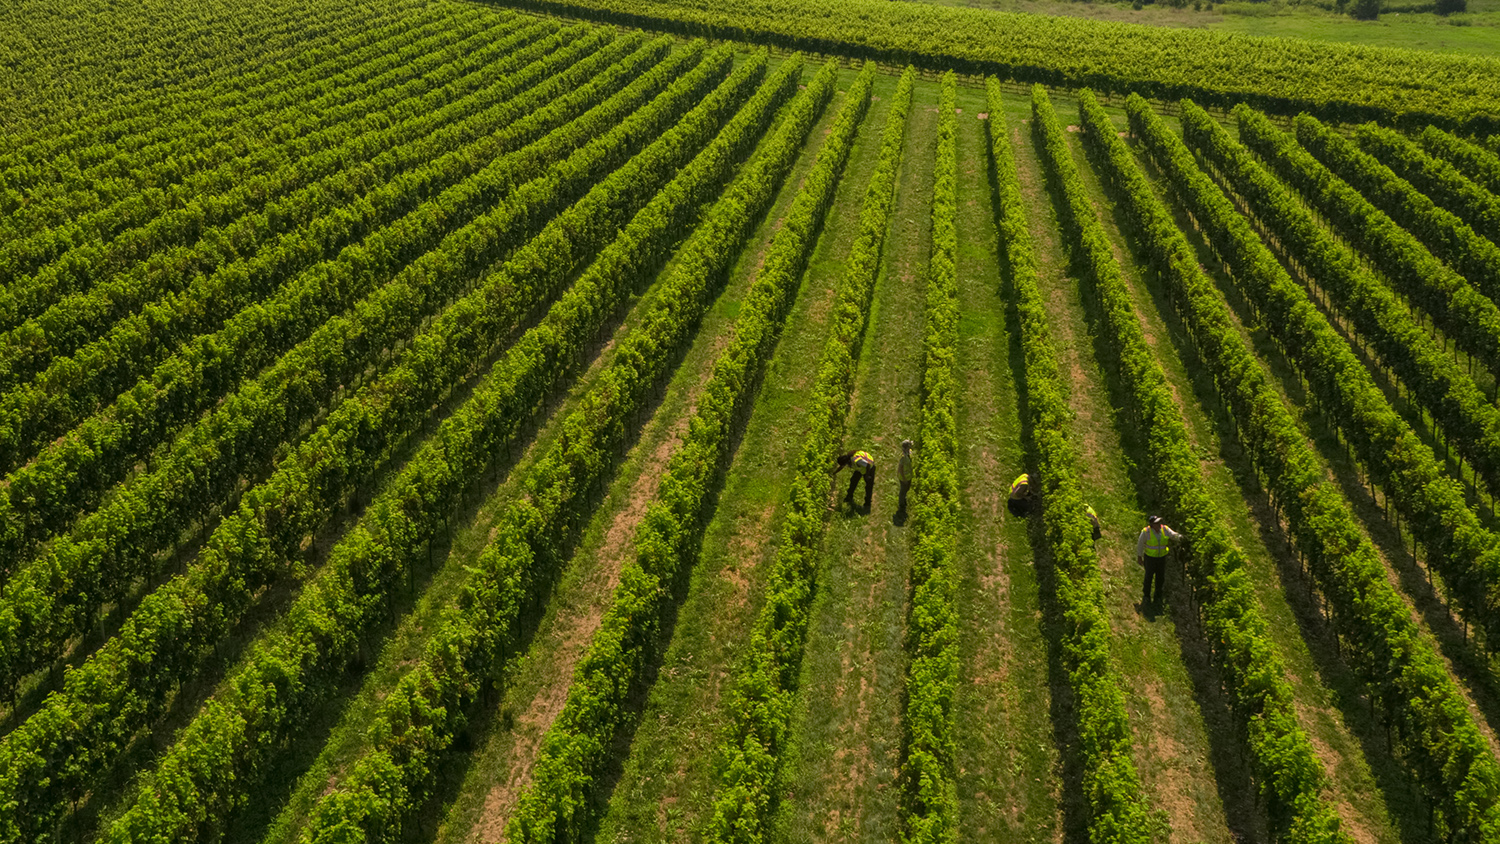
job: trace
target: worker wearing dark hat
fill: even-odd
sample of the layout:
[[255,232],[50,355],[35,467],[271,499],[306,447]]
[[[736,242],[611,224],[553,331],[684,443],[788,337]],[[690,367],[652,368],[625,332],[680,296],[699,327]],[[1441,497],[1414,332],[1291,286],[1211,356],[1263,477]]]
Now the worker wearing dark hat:
[[1139,533],[1136,552],[1138,564],[1144,568],[1142,605],[1154,604],[1159,606],[1165,578],[1166,562],[1170,549],[1169,543],[1180,540],[1182,536],[1165,524],[1160,516],[1152,515],[1149,519],[1148,525]]
[[838,457],[834,474],[836,475],[846,467],[853,469],[851,480],[844,500],[852,503],[855,490],[860,482],[864,480],[864,507],[867,512],[871,506],[873,484],[876,466],[874,458],[869,452],[861,450],[852,450]]
[[1007,501],[1007,507],[1011,514],[1018,517],[1024,517],[1029,513],[1032,501],[1032,480],[1028,473],[1023,473],[1016,478],[1011,485]]

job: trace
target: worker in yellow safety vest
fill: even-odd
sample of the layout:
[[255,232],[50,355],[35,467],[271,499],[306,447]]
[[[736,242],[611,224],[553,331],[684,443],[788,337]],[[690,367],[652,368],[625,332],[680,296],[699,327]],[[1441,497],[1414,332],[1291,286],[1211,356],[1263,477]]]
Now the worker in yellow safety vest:
[[1138,536],[1136,553],[1138,564],[1144,568],[1144,575],[1142,605],[1155,604],[1159,606],[1164,583],[1167,557],[1170,551],[1170,542],[1181,540],[1181,535],[1165,524],[1160,516],[1153,515]]
[[1029,474],[1023,473],[1015,479],[1011,485],[1007,503],[1007,507],[1014,516],[1025,517],[1030,511],[1032,492],[1032,484]]
[[1090,520],[1092,527],[1092,538],[1096,543],[1102,534],[1102,528],[1100,520],[1092,505],[1086,504],[1085,509],[1086,516]]
[[853,471],[847,494],[843,500],[852,502],[855,490],[861,480],[864,480],[865,490],[864,507],[867,513],[871,506],[873,484],[876,466],[874,458],[869,452],[861,450],[853,450],[838,456],[834,476],[846,467],[850,467]]

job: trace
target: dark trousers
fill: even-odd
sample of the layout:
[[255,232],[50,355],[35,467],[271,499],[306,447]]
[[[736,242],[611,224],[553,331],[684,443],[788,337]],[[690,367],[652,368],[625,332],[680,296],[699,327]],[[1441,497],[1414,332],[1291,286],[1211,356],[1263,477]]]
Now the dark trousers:
[[905,513],[907,506],[907,499],[908,493],[912,484],[911,480],[901,480],[899,483],[898,512]]
[[845,500],[852,501],[854,494],[859,482],[863,479],[865,486],[864,508],[869,509],[872,501],[872,493],[875,468],[872,467],[863,472],[855,470],[852,475]]
[[1142,604],[1159,604],[1164,586],[1167,557],[1157,557],[1145,556]]

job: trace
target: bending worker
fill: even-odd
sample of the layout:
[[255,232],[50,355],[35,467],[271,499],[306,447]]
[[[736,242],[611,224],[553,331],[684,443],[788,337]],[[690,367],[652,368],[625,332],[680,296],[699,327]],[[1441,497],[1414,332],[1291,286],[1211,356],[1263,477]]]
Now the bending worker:
[[1013,516],[1024,517],[1030,512],[1032,486],[1029,474],[1023,473],[1014,480],[1011,486],[1007,506]]
[[846,496],[843,500],[852,502],[855,490],[862,478],[865,488],[864,508],[870,510],[872,498],[873,481],[875,474],[875,461],[871,454],[862,450],[854,450],[838,456],[834,476],[847,466],[852,468],[853,472]]
[[1182,536],[1165,524],[1160,516],[1154,515],[1149,518],[1148,526],[1142,529],[1138,537],[1136,553],[1138,564],[1144,568],[1144,575],[1142,605],[1159,604],[1165,578],[1166,560],[1170,550],[1169,541],[1180,541]]
[[1092,527],[1092,538],[1096,543],[1102,534],[1102,528],[1100,520],[1094,508],[1090,505],[1086,503],[1085,508],[1086,517],[1090,520]]

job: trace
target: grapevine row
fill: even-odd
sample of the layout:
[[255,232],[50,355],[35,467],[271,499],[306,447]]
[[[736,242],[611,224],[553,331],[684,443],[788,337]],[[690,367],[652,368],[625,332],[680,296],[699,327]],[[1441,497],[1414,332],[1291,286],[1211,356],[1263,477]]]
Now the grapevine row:
[[1294,121],[1296,137],[1306,149],[1325,166],[1430,249],[1432,254],[1452,267],[1478,291],[1493,300],[1500,300],[1500,248],[1482,237],[1455,215],[1444,209],[1347,138],[1307,115],[1301,115]]
[[[1138,773],[1131,756],[1133,737],[1110,648],[1110,632],[1099,565],[1086,519],[1077,471],[1077,457],[1068,434],[1071,414],[1045,332],[1045,319],[1036,306],[1034,259],[1028,246],[1021,264],[1012,266],[1013,279],[1033,314],[1021,313],[1027,369],[1027,396],[1042,496],[1045,532],[1053,553],[1054,595],[1063,619],[1062,654],[1071,689],[1091,842],[1146,842],[1152,840],[1154,823],[1141,791]],[[1061,198],[1059,218],[1077,256],[1100,287],[1120,274],[1101,224],[1089,202],[1062,127],[1044,90],[1038,85],[1032,91],[1032,130],[1050,179]],[[1033,359],[1041,381],[1032,383]],[[1013,237],[1022,222],[1009,225]]]
[[[375,31],[393,32],[392,26],[413,26],[414,4],[401,0],[387,2],[356,22],[336,4],[325,4],[312,11],[304,8],[298,16],[284,16],[261,34],[256,52],[234,56],[234,63],[223,62],[224,79],[189,81],[175,89],[157,89],[103,108],[78,114],[66,122],[54,122],[6,134],[15,142],[0,154],[0,174],[18,170],[32,178],[50,167],[70,176],[119,152],[118,144],[135,144],[149,136],[159,141],[195,121],[274,93],[278,81],[308,73],[319,65],[338,67],[337,56],[368,43],[364,25]],[[181,93],[213,91],[217,108],[194,108],[201,101]],[[54,19],[70,33],[80,32],[76,18],[59,16]],[[175,117],[165,122],[151,119],[170,113]],[[0,192],[10,187],[0,176]],[[242,87],[225,83],[232,80],[242,83]],[[259,16],[259,22],[270,22],[270,18]],[[11,210],[0,204],[0,211]]]
[[[430,312],[593,183],[679,117],[688,106],[682,89],[701,94],[727,71],[727,62],[719,61],[684,73],[685,82],[621,122],[617,114],[611,129],[471,223],[449,235],[439,249],[423,255],[348,315],[327,320],[309,339],[183,434],[149,473],[132,479],[100,510],[85,518],[66,536],[52,542],[43,554],[12,576],[0,597],[0,677],[6,688],[57,655],[70,635],[86,626],[98,605],[121,598],[131,583],[155,569],[155,551],[171,544],[196,514],[229,496],[241,477],[268,463],[280,446],[325,404],[340,385],[362,372],[389,347],[400,342]],[[640,91],[659,91],[701,55],[701,44],[639,78],[617,101],[629,101]],[[575,123],[559,140],[569,146],[588,135]]]
[[1241,139],[1296,189],[1355,246],[1370,257],[1396,289],[1433,318],[1454,341],[1456,345],[1484,363],[1493,372],[1500,372],[1500,308],[1431,254],[1418,241],[1331,172],[1263,116],[1242,105],[1235,108]]
[[713,815],[704,837],[711,842],[757,842],[767,840],[767,828],[780,792],[778,781],[814,587],[812,582],[826,522],[827,465],[842,440],[859,354],[891,214],[916,72],[909,67],[898,84],[882,134],[879,157],[862,205],[859,231],[841,280],[805,423],[807,427],[792,483],[782,538],[768,581],[768,597],[750,639],[750,649],[733,680],[727,709],[734,722],[715,749],[723,770],[713,798]]
[[[1443,574],[1452,600],[1484,630],[1489,648],[1500,644],[1500,621],[1493,610],[1500,605],[1500,538],[1484,527],[1469,507],[1460,484],[1446,476],[1434,454],[1390,405],[1364,366],[1295,283],[1205,174],[1199,171],[1183,143],[1164,131],[1141,132],[1200,225],[1207,229],[1211,245],[1231,267],[1309,383],[1319,403],[1328,409],[1376,483],[1382,486],[1417,538],[1428,548],[1429,565]],[[1456,445],[1494,490],[1500,482],[1500,414],[1474,384],[1417,324],[1393,294],[1332,239],[1283,187],[1195,105],[1183,104],[1184,134],[1224,176],[1230,187],[1295,258],[1296,264],[1334,300]],[[1138,124],[1145,105],[1131,109]]]
[[766,361],[771,357],[844,168],[857,131],[868,108],[876,69],[870,62],[848,92],[831,131],[766,254],[766,259],[735,319],[733,340],[716,360],[694,410],[686,439],[670,458],[661,485],[635,536],[635,555],[622,568],[621,579],[603,619],[577,669],[564,706],[542,741],[531,779],[506,827],[506,840],[515,844],[538,844],[575,840],[592,819],[592,783],[607,759],[613,738],[628,716],[628,697],[647,669],[647,659],[656,648],[662,611],[682,570],[691,564],[713,510],[706,505],[727,460],[733,427],[744,416]]
[[[701,149],[764,73],[765,56],[749,61],[677,125],[554,222],[471,295],[451,308],[413,343],[393,373],[342,406],[242,508],[238,524],[220,532],[234,543],[214,545],[227,570],[196,578],[195,589],[221,598],[234,589],[232,607],[243,610],[256,588],[295,554],[301,535],[319,529],[353,492],[369,482],[389,444],[381,433],[411,430],[444,388],[469,372],[516,320],[513,289],[544,299],[606,240],[614,241],[537,327],[529,331],[506,354],[460,415],[478,401],[497,437],[506,441],[577,366],[587,342],[667,251],[676,225],[687,219],[700,196],[719,184],[742,148],[751,145],[795,80],[784,74],[725,128],[735,142],[714,147],[721,160],[698,158],[673,180],[677,167]],[[334,550],[329,566],[298,599],[288,623],[266,636],[163,759],[111,835],[132,840],[148,837],[181,839],[188,818],[220,816],[245,797],[246,783],[269,762],[284,734],[304,724],[308,712],[329,690],[318,678],[336,673],[378,605],[369,604],[343,628],[354,635],[325,650],[316,646],[329,641],[328,630],[297,629],[299,608],[328,601],[328,579],[345,576],[353,559],[347,539]],[[224,630],[222,620],[207,619],[195,629],[186,631],[204,652]],[[420,449],[413,465],[422,467],[432,452],[452,443],[440,437]],[[226,761],[207,777],[192,762],[207,755]],[[447,500],[472,485],[472,476],[455,476],[456,485],[433,503]],[[648,206],[630,222],[625,236],[615,237],[621,217],[643,204]],[[232,550],[264,544],[272,550],[236,560]],[[256,726],[248,732],[224,733],[226,717]],[[265,697],[251,690],[277,688],[276,709],[267,711]],[[398,491],[421,472],[407,468],[392,485]],[[191,607],[193,595],[184,590],[174,600]],[[648,205],[643,197],[672,180]],[[710,65],[728,60],[717,54],[707,60]],[[577,230],[589,231],[589,237],[571,238]],[[416,535],[431,538],[431,524]],[[225,770],[236,775],[225,785]]]
[[1418,142],[1431,154],[1449,161],[1466,175],[1487,189],[1491,194],[1500,195],[1500,156],[1481,145],[1458,137],[1433,126],[1428,126],[1418,136]]
[[[411,151],[416,154],[456,147],[371,193],[365,212],[413,210],[392,225],[367,236],[362,246],[345,248],[336,260],[290,276],[281,264],[296,257],[292,250],[279,250],[220,279],[208,279],[205,293],[228,298],[225,287],[245,280],[271,294],[229,320],[217,333],[198,337],[105,409],[49,445],[0,489],[0,515],[9,516],[0,532],[0,547],[19,557],[31,543],[64,526],[76,514],[95,504],[121,475],[227,390],[317,329],[320,323],[381,286],[402,265],[491,206],[530,174],[546,168],[639,105],[658,89],[634,85],[623,98],[575,119],[574,115],[601,101],[659,61],[668,51],[664,41],[641,47],[642,37],[629,35],[539,85],[535,79],[579,57],[578,50],[563,49],[510,82],[530,85],[526,93],[461,125],[462,133],[435,132]],[[28,393],[51,420],[67,416],[57,396]],[[358,231],[357,219],[345,214],[338,218],[350,231]],[[128,359],[130,334],[124,333],[118,357]],[[573,126],[537,140],[549,129],[572,120]],[[465,147],[462,141],[476,130],[486,135]],[[303,251],[322,248],[314,241],[300,241]],[[531,142],[512,155],[495,155]]]
[[[1234,715],[1243,728],[1253,772],[1276,839],[1289,844],[1352,844],[1326,794],[1330,779],[1299,720],[1285,662],[1268,635],[1268,623],[1249,576],[1243,551],[1231,540],[1222,513],[1207,492],[1197,454],[1161,366],[1152,355],[1124,282],[1118,272],[1098,275],[1094,291],[1110,345],[1129,396],[1132,414],[1145,435],[1147,475],[1165,517],[1183,528],[1188,547],[1179,551],[1199,602],[1199,616]],[[1152,267],[1180,287],[1201,287],[1208,284],[1192,250],[1167,208],[1155,195],[1130,150],[1091,92],[1080,94],[1080,125],[1104,181],[1113,186],[1147,253]],[[1128,101],[1137,136],[1155,137],[1166,131],[1160,119],[1138,95]]]
[[[380,44],[394,38],[419,38],[431,27],[440,24],[444,16],[409,7],[406,0],[396,0],[364,25],[343,25],[312,36],[306,44],[258,58],[243,69],[242,85],[211,85],[209,102],[193,98],[183,101],[168,92],[83,117],[73,123],[34,136],[0,156],[0,187],[8,196],[0,211],[24,217],[31,211],[19,209],[37,199],[46,208],[58,192],[73,195],[83,210],[123,198],[133,191],[169,183],[201,168],[200,162],[220,163],[251,148],[241,133],[269,107],[283,108],[295,100],[284,97],[302,85],[341,74],[380,56]],[[172,166],[171,158],[182,156],[181,165]]]
[[956,192],[956,77],[951,71],[943,77],[940,90],[934,196],[932,203],[932,250],[925,286],[924,362],[917,448],[922,460],[914,478],[911,529],[912,560],[906,642],[909,659],[905,678],[901,816],[903,841],[936,844],[954,839],[957,819],[952,703],[957,684],[959,656],[953,595],[959,514],[955,409],[957,385],[953,370],[958,347]]
[[85,3],[19,1],[6,6],[26,15],[32,48],[14,57],[14,72],[7,75],[3,119],[9,129],[39,133],[88,120],[89,113],[124,103],[151,101],[151,92],[170,91],[190,100],[196,92],[231,79],[248,65],[285,56],[286,52],[347,23],[347,8],[335,3],[260,5],[156,3],[117,7]]
[[[1449,672],[1387,577],[1384,565],[1357,523],[1346,499],[1330,479],[1295,419],[1246,344],[1218,291],[1201,273],[1161,275],[1172,288],[1170,296],[1236,424],[1237,433],[1318,586],[1332,607],[1332,625],[1343,646],[1341,652],[1393,729],[1392,754],[1403,760],[1433,808],[1438,832],[1468,840],[1489,840],[1500,831],[1500,770]],[[1263,271],[1285,291],[1275,315],[1266,319],[1270,328],[1296,330],[1305,353],[1336,357],[1350,354],[1347,346],[1303,293],[1284,275],[1269,270],[1270,254],[1255,248],[1253,233],[1241,225],[1212,240],[1222,256],[1260,254],[1256,265],[1238,266],[1235,276],[1245,282]],[[1206,204],[1216,192],[1214,218],[1226,219],[1235,212],[1225,196],[1203,179],[1194,179]],[[1358,372],[1324,363],[1319,368],[1352,379]],[[1210,206],[1195,202],[1203,225]],[[1161,159],[1166,167],[1176,158],[1185,167],[1188,160],[1178,155]],[[1313,366],[1303,365],[1304,376],[1317,377]],[[1384,401],[1376,390],[1365,401]],[[1292,307],[1293,293],[1302,299]]]
[[[362,419],[360,412],[414,412],[411,407],[381,405],[414,393],[399,372],[382,380],[392,391],[365,390],[378,401],[345,402],[318,434],[326,436],[347,422],[347,430],[332,441],[352,439],[365,449],[333,446],[316,436],[301,446],[296,457],[284,462],[270,484],[251,494],[210,539],[197,564],[146,600],[126,623],[122,632],[68,680],[63,695],[53,695],[39,714],[6,739],[5,783],[29,769],[40,783],[57,777],[50,764],[77,775],[91,766],[57,765],[79,753],[106,754],[123,742],[222,633],[268,578],[294,569],[279,557],[261,558],[268,540],[250,540],[257,533],[273,538],[284,555],[296,549],[305,534],[316,529],[317,494],[341,495],[359,460],[371,461],[366,473],[381,459],[380,436],[404,429],[388,430],[375,415]],[[447,278],[479,272],[498,239],[510,236],[502,213],[481,226],[465,228],[420,261],[358,314],[373,327],[411,325],[413,316],[405,315],[422,301],[414,295],[433,287],[441,291]],[[658,88],[697,58],[698,49],[688,49],[682,61],[668,63],[652,73],[646,88]],[[526,186],[516,198],[568,187],[560,166],[554,176]],[[507,276],[485,286],[493,307],[503,310],[522,290],[499,296],[494,287]],[[575,153],[572,169],[586,173],[599,164]],[[459,328],[473,322],[472,306],[452,312]],[[55,727],[68,721],[83,727],[76,736]],[[605,125],[617,124],[625,114],[605,113]],[[367,345],[369,356],[378,353],[390,340]],[[118,719],[99,721],[86,717],[92,713]],[[293,355],[294,373],[305,368]],[[361,369],[370,361],[358,358],[353,364]],[[327,361],[340,360],[335,346]],[[299,491],[297,483],[319,482]],[[593,127],[581,126],[581,134],[587,137]],[[314,384],[303,393],[319,392]]]
[[906,5],[877,0],[508,0],[508,5],[652,29],[811,50],[898,65],[910,63],[932,70],[994,75],[1011,80],[1069,87],[1086,85],[1112,92],[1139,91],[1154,98],[1196,97],[1224,107],[1243,100],[1288,115],[1307,109],[1345,120],[1387,118],[1436,122],[1470,131],[1500,132],[1500,60],[1360,45],[1340,45],[1287,38],[1251,38],[1199,29],[1182,29],[931,4]]
[[[222,195],[188,193],[181,209],[167,213],[136,231],[147,248],[119,272],[72,255],[37,276],[36,282],[59,301],[0,336],[0,389],[8,393],[41,371],[29,388],[66,396],[82,377],[117,385],[122,379],[105,367],[112,359],[58,361],[128,322],[142,323],[147,309],[154,309],[152,333],[173,337],[191,337],[258,297],[240,290],[207,296],[197,291],[227,265],[246,260],[290,232],[300,230],[337,208],[350,206],[394,175],[433,158],[432,133],[440,130],[451,138],[472,114],[494,106],[524,87],[506,77],[540,57],[558,52],[578,31],[537,39],[551,27],[521,27],[504,39],[483,42],[482,49],[444,51],[445,58],[464,57],[424,76],[415,87],[401,86],[392,108],[373,112],[339,129],[347,142],[300,158],[294,150],[279,147],[267,155],[291,159],[271,173],[239,183]],[[328,254],[350,238],[334,232],[302,231],[302,237],[324,243]],[[579,37],[577,50],[596,47],[606,39]],[[164,305],[194,315],[191,322],[180,324],[184,317],[161,312]],[[482,90],[460,97],[465,88],[485,83]],[[57,368],[72,372],[70,380],[58,381]],[[190,238],[176,238],[177,230],[193,232]],[[412,156],[413,146],[426,154]]]
[[[195,338],[112,406],[46,446],[0,490],[0,548],[16,560],[35,542],[91,506],[144,454],[237,381],[267,363],[316,328],[315,315],[331,316],[376,286],[383,275],[375,264],[351,282],[338,283],[340,270],[366,258],[370,246],[393,256],[412,255],[443,233],[442,225],[456,225],[526,174],[524,168],[510,168],[508,178],[491,165],[477,183],[462,184],[465,176],[489,164],[494,153],[519,145],[619,87],[663,55],[666,45],[640,50],[641,36],[625,37],[577,61],[599,42],[585,38],[506,80],[504,87],[526,92],[501,105],[447,126],[402,149],[402,157],[424,164],[371,191],[360,209],[372,224],[398,215],[451,186],[432,206],[458,211],[452,218],[424,212],[366,237],[366,250],[345,250],[336,262],[300,275],[293,271],[319,257],[324,248],[324,237],[296,237],[260,257],[194,283],[188,294],[146,310],[67,363],[89,363],[62,371],[101,378],[119,370],[149,372],[164,343],[147,343],[140,328],[154,332],[180,312],[197,319],[235,301],[262,298],[213,333]],[[23,431],[51,422],[42,432],[54,436],[76,416],[68,402],[91,397],[72,396],[59,385],[50,391],[33,384],[0,401],[0,417],[20,414]],[[360,218],[349,210],[327,216],[326,236],[360,234]],[[561,67],[569,68],[538,85],[536,80]],[[180,382],[184,363],[189,364],[189,382]],[[544,108],[527,115],[528,109],[551,101]]]
[[311,843],[349,840],[351,833],[366,841],[390,840],[431,787],[435,755],[447,749],[494,662],[514,652],[522,613],[560,568],[583,521],[581,513],[611,476],[628,429],[626,422],[643,404],[693,334],[713,292],[766,209],[815,118],[832,96],[837,66],[831,61],[793,104],[793,110],[764,155],[753,162],[689,240],[643,322],[624,339],[579,408],[567,417],[557,442],[531,467],[521,485],[529,494],[513,502],[502,515],[497,532],[465,579],[457,603],[443,614],[418,664],[403,676],[375,713],[369,732],[372,746],[339,784],[319,801],[300,840]]
[[[370,77],[395,69],[388,57],[410,43],[431,37],[429,31],[442,24],[436,17],[424,23],[420,17],[372,30],[340,52],[341,44],[330,45],[327,59],[295,76],[278,80],[277,90],[247,104],[255,108],[242,116],[237,109],[237,132],[217,140],[206,127],[195,133],[188,123],[174,123],[163,114],[156,114],[158,128],[163,122],[175,130],[155,143],[119,149],[124,144],[145,139],[141,134],[117,139],[114,146],[77,151],[69,159],[52,161],[53,173],[11,173],[12,182],[23,174],[44,179],[26,191],[15,212],[0,222],[0,236],[9,241],[35,235],[49,228],[114,209],[114,213],[145,210],[168,190],[177,190],[190,179],[213,178],[216,170],[231,172],[276,147],[257,149],[245,134],[270,131],[280,122],[292,124],[276,132],[280,138],[301,143],[305,134],[292,128],[331,126],[346,116],[359,114],[357,100],[329,97],[338,90],[356,89],[380,91],[369,85]],[[301,97],[312,112],[308,115],[289,115],[286,108]],[[102,160],[91,162],[85,155],[91,151]],[[213,105],[202,104],[203,111],[213,115]]]
[[[1473,229],[1474,236],[1489,240],[1488,248],[1470,242],[1462,229],[1454,225],[1442,227],[1437,231],[1465,247],[1469,254],[1480,256],[1494,251],[1494,242],[1500,242],[1500,198],[1471,181],[1450,163],[1427,154],[1420,146],[1399,133],[1373,124],[1366,124],[1356,128],[1355,137],[1361,148],[1393,171],[1399,177],[1455,215]],[[1500,269],[1492,269],[1491,273],[1500,273]]]
[[[207,220],[195,228],[194,217],[214,210],[212,205],[177,206],[194,198],[191,181],[180,188],[138,192],[99,212],[73,215],[56,228],[46,228],[27,238],[8,239],[0,250],[0,280],[7,290],[0,302],[0,327],[7,329],[44,308],[62,294],[92,284],[95,276],[105,276],[163,244],[171,243],[175,231],[191,236],[211,222]],[[398,103],[429,86],[423,75],[453,58],[500,38],[516,24],[509,20],[498,24],[475,14],[465,25],[439,31],[369,63],[368,68],[379,71],[360,85],[338,84],[342,79],[320,81],[319,86],[331,89],[321,98],[348,104],[331,110],[310,102],[298,130],[327,129],[294,134],[285,145],[277,144],[249,158],[263,166],[276,164],[287,151],[296,156],[305,148],[318,149],[325,137],[344,138],[359,124],[349,122],[377,103]],[[369,101],[357,95],[360,91],[370,91]],[[146,225],[164,215],[155,226]],[[39,272],[45,265],[52,272]]]

